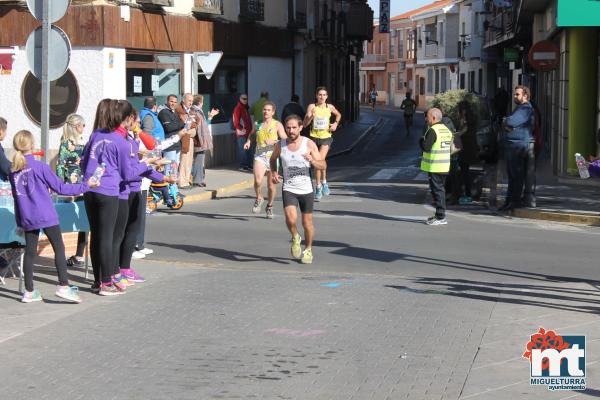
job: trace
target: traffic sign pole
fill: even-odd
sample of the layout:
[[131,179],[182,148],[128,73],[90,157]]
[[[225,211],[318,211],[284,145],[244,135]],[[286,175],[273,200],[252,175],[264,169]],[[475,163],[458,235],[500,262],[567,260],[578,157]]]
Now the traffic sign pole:
[[49,62],[48,64],[49,52],[49,46],[50,28],[51,24],[49,15],[50,13],[50,0],[43,0],[43,7],[42,32],[42,63],[41,86],[41,146],[44,152],[43,155],[43,160],[46,164],[48,161],[48,155],[49,119],[50,91],[50,82],[48,78]]

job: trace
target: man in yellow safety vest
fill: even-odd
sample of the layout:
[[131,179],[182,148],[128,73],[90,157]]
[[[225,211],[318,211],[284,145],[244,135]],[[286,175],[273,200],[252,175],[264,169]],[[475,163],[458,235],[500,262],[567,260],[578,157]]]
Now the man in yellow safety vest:
[[445,201],[445,180],[450,168],[451,145],[453,137],[452,133],[441,121],[443,116],[441,110],[436,108],[432,108],[427,111],[426,117],[428,128],[424,135],[420,141],[420,146],[423,152],[421,164],[421,170],[427,172],[429,184],[436,210],[435,215],[427,219],[427,225],[446,225],[447,221],[445,217],[446,206]]

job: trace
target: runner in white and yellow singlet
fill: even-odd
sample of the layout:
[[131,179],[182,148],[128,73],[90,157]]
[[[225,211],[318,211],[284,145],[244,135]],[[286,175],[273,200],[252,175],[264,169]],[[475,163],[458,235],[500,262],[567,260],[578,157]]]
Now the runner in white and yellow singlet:
[[[316,94],[317,102],[308,106],[307,112],[303,122],[303,126],[308,126],[312,123],[310,134],[311,138],[316,144],[322,159],[325,160],[333,140],[332,133],[335,132],[341,119],[341,113],[332,105],[327,103],[328,94],[326,87],[318,87]],[[326,178],[326,169],[315,171],[316,188],[315,195],[316,200],[321,199],[323,195],[329,195],[330,191]],[[335,115],[335,122],[331,124],[331,116]]]
[[[293,258],[298,259],[305,264],[310,264],[313,260],[312,247],[314,236],[313,211],[313,203],[314,199],[312,182],[309,171],[311,167],[318,171],[326,168],[326,162],[322,159],[315,143],[311,140],[300,135],[302,129],[301,116],[291,115],[284,120],[287,137],[276,144],[270,160],[271,166],[273,183],[283,182],[282,195],[286,224],[292,236],[291,254]],[[299,208],[305,237],[305,250],[302,252],[301,245],[302,239],[297,227],[297,208]],[[276,168],[277,160],[281,161],[283,176],[280,176]]]
[[275,195],[275,185],[272,181],[271,172],[269,166],[269,161],[275,145],[279,139],[286,139],[285,131],[281,123],[273,119],[276,108],[274,103],[267,101],[263,106],[263,121],[255,127],[254,132],[250,134],[244,146],[245,151],[250,148],[252,136],[256,136],[256,147],[253,166],[254,178],[254,187],[256,195],[256,199],[252,211],[254,213],[259,213],[264,199],[262,195],[262,181],[266,171],[267,173],[268,202],[265,210],[267,218],[273,218],[273,213],[272,206]]

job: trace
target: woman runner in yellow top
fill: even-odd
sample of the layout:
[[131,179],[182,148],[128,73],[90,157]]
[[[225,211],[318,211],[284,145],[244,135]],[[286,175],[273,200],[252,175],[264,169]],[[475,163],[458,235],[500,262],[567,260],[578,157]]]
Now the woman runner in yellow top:
[[263,121],[259,124],[257,123],[255,129],[249,136],[244,146],[244,151],[250,148],[252,136],[256,135],[256,147],[253,166],[254,178],[254,186],[256,197],[252,211],[255,214],[260,212],[261,206],[264,201],[262,194],[262,181],[266,171],[267,173],[268,203],[265,210],[267,219],[273,218],[273,211],[272,206],[275,195],[275,185],[272,181],[272,173],[270,170],[270,157],[273,152],[275,143],[287,137],[282,124],[273,118],[276,108],[275,104],[267,100],[263,106]]
[[[328,93],[326,87],[318,87],[316,93],[317,102],[309,105],[303,122],[303,126],[308,126],[312,123],[310,134],[311,138],[316,144],[322,159],[325,160],[333,140],[332,133],[335,132],[341,119],[341,113],[332,105],[327,103]],[[315,171],[316,188],[315,199],[320,200],[323,195],[329,195],[330,191],[326,177],[326,169]],[[331,124],[331,117],[332,113],[335,117],[335,122]]]

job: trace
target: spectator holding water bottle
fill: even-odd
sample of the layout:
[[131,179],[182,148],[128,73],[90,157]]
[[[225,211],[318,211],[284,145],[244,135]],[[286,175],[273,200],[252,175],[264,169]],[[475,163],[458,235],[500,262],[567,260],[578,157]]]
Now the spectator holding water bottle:
[[105,296],[111,296],[121,293],[112,283],[112,277],[114,270],[113,239],[119,206],[120,183],[127,180],[127,155],[122,152],[117,142],[124,140],[114,132],[122,123],[118,111],[118,101],[109,99],[102,99],[98,105],[92,134],[83,151],[81,167],[85,181],[89,179],[99,167],[105,169],[101,177],[101,186],[90,190],[83,195],[91,231],[90,252],[94,275],[94,282],[91,288],[92,292]]
[[57,177],[47,164],[37,161],[32,154],[34,142],[31,132],[23,130],[14,135],[13,146],[16,152],[13,158],[11,172],[9,176],[15,201],[15,215],[17,227],[23,230],[25,235],[25,251],[23,265],[23,270],[26,290],[22,298],[22,302],[26,303],[42,301],[41,293],[33,288],[33,261],[37,254],[37,247],[40,231],[43,230],[50,242],[55,254],[55,264],[58,274],[59,284],[55,293],[59,297],[77,303],[81,302],[77,287],[69,285],[64,245],[59,224],[59,220],[50,195],[48,189],[63,195],[78,195],[98,185],[90,181],[78,184],[66,184]]

